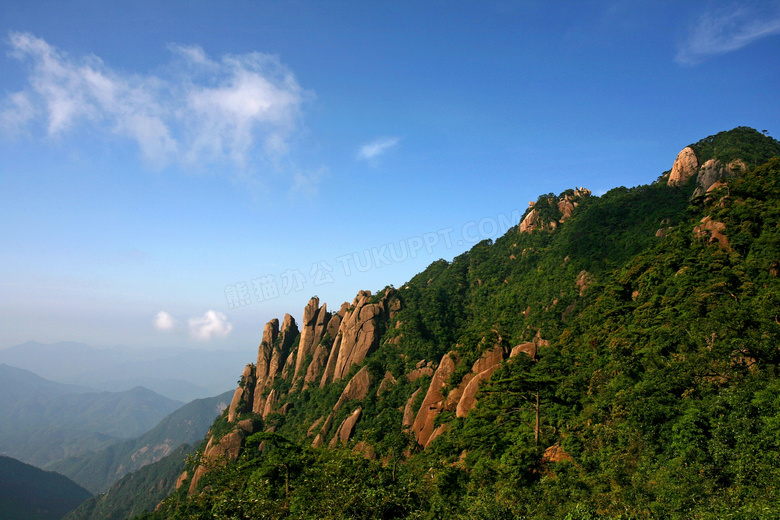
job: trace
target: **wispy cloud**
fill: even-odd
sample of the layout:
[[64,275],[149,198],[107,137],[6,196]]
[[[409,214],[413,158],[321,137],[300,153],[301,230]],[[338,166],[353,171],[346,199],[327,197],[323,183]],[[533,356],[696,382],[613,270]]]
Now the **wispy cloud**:
[[362,146],[357,155],[357,160],[371,160],[385,153],[390,149],[396,146],[400,142],[400,138],[396,137],[387,137],[383,138],[380,138]]
[[688,37],[679,46],[675,61],[682,65],[694,65],[713,55],[721,54],[737,50],[760,38],[780,34],[780,9],[777,2],[768,2],[760,8],[756,6],[743,6],[729,10],[712,11],[704,13],[690,30]]
[[190,318],[188,321],[190,336],[195,339],[201,341],[207,341],[214,337],[226,337],[232,330],[233,326],[228,320],[226,315],[218,311],[208,310],[202,317],[196,318]]
[[156,330],[163,331],[169,331],[174,329],[176,325],[176,321],[171,314],[165,311],[159,311],[155,316],[153,321],[153,325]]
[[10,55],[26,65],[28,85],[22,91],[11,94],[0,104],[0,127],[6,131],[19,131],[37,122],[42,124],[48,136],[61,136],[81,126],[96,128],[136,142],[145,161],[158,168],[175,162],[188,166],[221,162],[243,169],[253,159],[276,162],[288,152],[289,143],[301,126],[303,103],[312,96],[298,84],[293,73],[274,56],[260,53],[224,56],[213,60],[199,47],[169,46],[173,58],[166,76],[133,74],[113,69],[95,56],[73,57],[31,34],[14,32],[9,37]]
[[320,185],[324,179],[329,176],[329,170],[324,167],[320,168],[320,169],[308,171],[298,171],[293,176],[293,182],[290,192],[294,195],[301,195],[309,197],[317,195]]

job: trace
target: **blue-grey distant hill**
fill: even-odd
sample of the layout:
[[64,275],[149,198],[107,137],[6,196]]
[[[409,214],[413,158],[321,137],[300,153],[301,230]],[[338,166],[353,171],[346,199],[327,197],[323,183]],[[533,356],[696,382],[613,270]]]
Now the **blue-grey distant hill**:
[[211,397],[235,386],[235,366],[245,363],[247,351],[214,351],[186,348],[146,348],[142,349],[119,346],[108,348],[99,348],[75,342],[64,342],[45,344],[31,341],[23,344],[0,350],[0,362],[31,371],[47,379],[63,383],[86,385],[94,389],[116,392],[128,390],[137,386],[143,386],[169,398],[183,402],[188,402],[194,399]]
[[182,445],[166,457],[139,470],[124,476],[113,485],[108,492],[89,498],[68,514],[62,520],[122,520],[134,518],[138,515],[152,511],[174,489],[179,477],[184,469],[186,457],[194,452],[197,447],[189,445]]
[[182,403],[162,396],[146,388],[138,387],[122,392],[98,392],[85,387],[57,383],[43,378],[29,371],[0,363],[0,453],[40,467],[64,458],[102,449],[121,440],[136,437],[150,430],[163,418],[180,407]]
[[48,472],[9,457],[0,456],[0,517],[4,520],[58,520],[92,496],[89,492],[64,476],[53,472]]
[[118,480],[126,474],[158,461],[172,453],[183,444],[197,444],[203,439],[214,420],[230,403],[234,391],[228,391],[218,396],[205,399],[199,399],[186,404],[163,419],[156,427],[139,437],[115,444],[97,452],[63,460],[46,467],[67,476],[93,493],[100,493],[106,491]]

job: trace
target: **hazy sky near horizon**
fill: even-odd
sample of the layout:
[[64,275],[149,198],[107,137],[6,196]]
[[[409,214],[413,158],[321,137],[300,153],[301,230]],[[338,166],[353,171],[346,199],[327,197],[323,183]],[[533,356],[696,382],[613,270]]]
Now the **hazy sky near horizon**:
[[0,349],[28,341],[78,341],[99,346],[115,345],[255,349],[265,322],[288,312],[298,319],[308,299],[316,294],[334,310],[361,290],[400,285],[437,258],[451,259],[480,240],[500,236],[540,194],[584,185],[598,195],[613,187],[648,184],[668,169],[681,148],[706,136],[738,126],[750,126],[780,137],[780,1],[694,1],[390,1],[56,1],[4,0],[0,12]]

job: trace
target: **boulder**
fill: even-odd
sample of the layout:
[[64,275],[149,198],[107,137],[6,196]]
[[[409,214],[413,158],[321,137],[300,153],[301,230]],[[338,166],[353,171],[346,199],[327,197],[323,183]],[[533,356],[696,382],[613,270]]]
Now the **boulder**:
[[279,323],[278,319],[274,318],[267,323],[264,328],[261,343],[258,349],[257,367],[256,375],[257,385],[262,389],[268,376],[269,371],[273,354],[273,347],[279,335]]
[[697,197],[706,194],[710,189],[714,185],[725,179],[733,178],[743,173],[748,169],[747,165],[744,160],[738,159],[731,161],[726,166],[716,159],[709,159],[701,168],[698,173],[697,180],[697,186],[692,197]]
[[315,421],[309,428],[307,431],[307,437],[311,437],[314,433],[320,426],[325,419],[324,417],[321,417]]
[[432,376],[434,373],[433,367],[425,366],[424,367],[416,368],[407,374],[407,379],[411,382],[416,380],[425,375]]
[[579,201],[583,198],[591,195],[591,191],[583,187],[579,187],[572,190],[568,190],[562,194],[557,198],[549,197],[545,200],[548,204],[557,208],[560,214],[559,218],[546,221],[543,220],[536,204],[529,204],[530,211],[525,216],[520,223],[519,228],[519,233],[529,233],[535,229],[545,229],[554,230],[567,219],[571,217],[575,208],[579,205]]
[[505,351],[503,347],[498,345],[490,349],[486,350],[480,358],[476,361],[472,367],[472,372],[476,374],[483,372],[491,368],[496,367],[502,362],[505,356]]
[[254,400],[252,411],[261,415],[265,408],[265,400],[262,396],[272,385],[274,381],[282,372],[285,365],[289,360],[290,349],[299,333],[297,325],[292,315],[286,314],[281,329],[279,329],[277,319],[270,320],[264,329],[263,336],[258,352],[257,379],[254,392]]

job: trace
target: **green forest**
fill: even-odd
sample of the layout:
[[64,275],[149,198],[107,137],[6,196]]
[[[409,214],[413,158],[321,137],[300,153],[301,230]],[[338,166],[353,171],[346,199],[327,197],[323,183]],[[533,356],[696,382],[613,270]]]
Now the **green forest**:
[[[569,519],[771,519],[780,517],[780,196],[780,142],[742,126],[692,143],[700,165],[713,158],[723,165],[722,181],[702,188],[697,174],[671,186],[668,171],[648,185],[615,188],[601,196],[582,195],[566,219],[559,204],[574,192],[542,195],[530,209],[545,224],[521,234],[519,225],[494,241],[486,240],[451,261],[438,260],[401,287],[386,287],[371,296],[373,302],[396,302],[392,312],[381,313],[375,322],[379,339],[342,380],[309,385],[289,374],[274,381],[275,411],[266,415],[240,408],[232,421],[226,409],[198,450],[188,458],[181,485],[153,511],[138,519]],[[426,446],[404,420],[405,408],[419,418],[435,380],[441,380],[441,402],[432,425],[436,433]],[[446,404],[448,396],[459,395],[491,352],[498,352],[502,360],[479,384],[475,405],[465,413]],[[338,442],[336,428],[325,431],[324,445],[314,448],[313,434],[326,416],[337,426],[352,416],[359,416],[347,442]],[[205,449],[232,434],[241,441],[238,456],[207,459]],[[360,371],[368,371],[369,390],[357,400],[345,389]],[[738,159],[748,166],[745,172],[727,172],[725,165]],[[193,487],[190,483],[199,466],[203,475]],[[334,340],[326,335],[320,344],[328,348]]]

